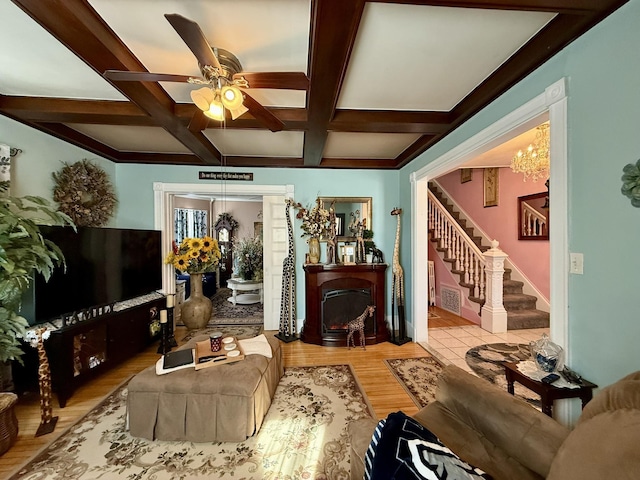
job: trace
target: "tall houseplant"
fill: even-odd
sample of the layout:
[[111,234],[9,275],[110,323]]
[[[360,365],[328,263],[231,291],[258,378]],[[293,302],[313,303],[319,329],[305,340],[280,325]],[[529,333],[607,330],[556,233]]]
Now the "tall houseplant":
[[28,324],[25,318],[20,315],[21,297],[33,279],[34,273],[44,275],[45,281],[49,279],[55,267],[64,266],[64,256],[56,244],[42,237],[38,225],[69,225],[76,229],[69,216],[56,210],[46,199],[36,196],[14,197],[7,195],[7,185],[0,185],[0,363],[16,360],[21,361],[22,352],[19,339],[23,335]]

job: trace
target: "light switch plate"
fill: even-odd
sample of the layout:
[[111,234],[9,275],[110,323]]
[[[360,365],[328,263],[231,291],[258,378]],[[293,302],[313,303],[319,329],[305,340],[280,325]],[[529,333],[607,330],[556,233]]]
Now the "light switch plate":
[[584,261],[582,253],[570,253],[570,273],[577,274],[583,274],[583,265]]

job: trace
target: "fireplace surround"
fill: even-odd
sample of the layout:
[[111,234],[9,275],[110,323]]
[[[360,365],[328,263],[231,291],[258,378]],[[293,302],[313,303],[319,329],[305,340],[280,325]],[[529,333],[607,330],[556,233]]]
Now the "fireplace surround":
[[316,264],[305,264],[306,315],[300,338],[304,342],[327,346],[346,346],[347,323],[361,314],[367,305],[376,305],[376,310],[373,317],[365,319],[365,338],[367,344],[374,344],[386,341],[390,338],[385,319],[385,280],[386,264],[333,265]]

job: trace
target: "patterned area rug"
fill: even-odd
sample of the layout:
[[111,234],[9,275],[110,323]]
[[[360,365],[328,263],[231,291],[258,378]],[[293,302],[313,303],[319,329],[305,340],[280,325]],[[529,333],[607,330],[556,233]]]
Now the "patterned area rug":
[[330,366],[300,367],[287,368],[261,429],[257,434],[241,443],[201,443],[154,441],[131,437],[125,429],[126,386],[121,386],[104,401],[15,474],[11,479],[52,479],[59,480],[71,478],[76,480],[126,478],[139,480],[190,479],[344,479],[349,478],[349,445],[346,426],[353,420],[368,416],[373,412],[349,365]]
[[183,342],[187,342],[196,336],[208,334],[214,331],[221,331],[224,336],[233,336],[240,339],[245,338],[252,338],[262,333],[263,329],[262,325],[214,325],[216,326],[207,327],[203,329],[199,329],[190,331],[181,339]]
[[424,407],[435,399],[436,382],[443,367],[434,357],[420,357],[418,358],[394,359],[385,359],[384,362],[407,392],[418,407]]
[[[259,303],[242,305],[240,304],[234,306],[228,299],[232,294],[232,290],[228,288],[219,288],[211,298],[213,310],[212,315],[207,325],[209,326],[218,325],[264,325],[264,320],[263,305]],[[178,321],[175,325],[185,325]]]
[[228,288],[220,288],[211,299],[213,304],[213,313],[208,325],[230,324],[243,325],[262,325],[264,321],[263,305],[259,303],[243,305],[239,304],[235,305],[227,300],[232,296],[232,290]]
[[[485,379],[495,384],[506,391],[507,387],[503,363],[523,361],[531,358],[529,346],[525,344],[505,343],[495,343],[493,344],[486,344],[471,348],[466,354],[465,359],[470,368],[480,377]],[[538,395],[520,384],[516,382],[514,387],[515,395],[523,399],[539,410],[541,409],[540,399]]]

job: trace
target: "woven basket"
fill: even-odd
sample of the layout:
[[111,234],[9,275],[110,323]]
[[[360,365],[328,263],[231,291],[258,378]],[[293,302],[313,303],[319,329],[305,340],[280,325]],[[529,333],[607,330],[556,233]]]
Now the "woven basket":
[[18,398],[14,393],[1,392],[0,395],[0,456],[4,454],[16,441],[18,433],[18,424],[14,409],[14,407]]

